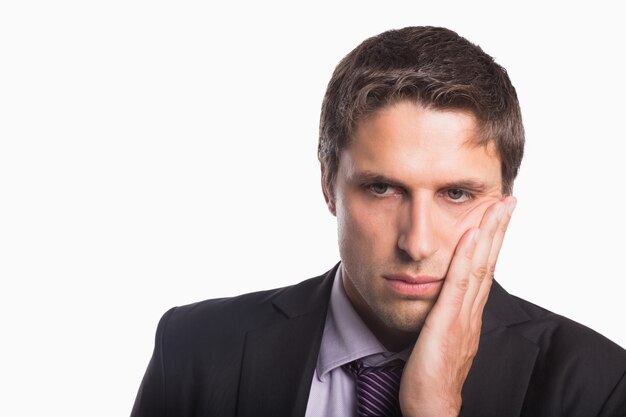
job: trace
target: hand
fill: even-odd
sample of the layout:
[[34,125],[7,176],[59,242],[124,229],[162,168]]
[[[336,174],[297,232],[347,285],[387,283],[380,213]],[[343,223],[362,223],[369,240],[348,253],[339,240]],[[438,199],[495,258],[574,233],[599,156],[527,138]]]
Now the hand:
[[478,348],[482,321],[482,315],[490,290],[496,262],[508,224],[516,202],[515,197],[507,197],[488,208],[484,214],[479,227],[468,230],[461,238],[454,253],[445,281],[438,299],[427,317],[411,355],[404,369],[400,389],[400,404],[404,417],[435,417],[458,416],[461,406],[461,391],[470,369]]

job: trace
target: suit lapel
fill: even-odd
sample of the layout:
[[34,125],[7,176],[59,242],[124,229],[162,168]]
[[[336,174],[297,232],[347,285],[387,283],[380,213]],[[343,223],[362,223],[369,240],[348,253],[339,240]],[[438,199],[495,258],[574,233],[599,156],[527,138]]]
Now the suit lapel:
[[322,278],[314,279],[287,289],[272,301],[276,311],[275,324],[248,332],[244,347],[241,376],[239,389],[237,417],[284,416],[304,416],[314,370],[320,346],[333,279],[337,266]]
[[531,318],[523,311],[512,296],[494,282],[483,318],[483,326],[478,353],[463,388],[463,407],[460,417],[478,416],[485,417],[511,417],[520,416],[528,385],[539,350],[538,346],[509,327],[527,321]]

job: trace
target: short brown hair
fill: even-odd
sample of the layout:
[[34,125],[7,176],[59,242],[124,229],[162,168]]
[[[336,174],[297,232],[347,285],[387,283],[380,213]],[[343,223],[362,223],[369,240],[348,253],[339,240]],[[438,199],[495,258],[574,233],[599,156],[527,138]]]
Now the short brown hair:
[[470,111],[476,118],[481,128],[480,145],[485,145],[493,141],[501,162],[502,184],[502,194],[511,194],[514,180],[517,175],[523,154],[524,142],[524,131],[517,95],[505,69],[499,65],[479,47],[449,29],[437,27],[408,27],[398,30],[391,30],[367,39],[343,58],[336,68],[328,85],[322,105],[319,134],[318,157],[326,172],[324,180],[328,190],[332,193],[339,165],[340,154],[352,136],[359,120],[389,105],[402,100],[413,100],[429,108],[443,110],[449,109]]

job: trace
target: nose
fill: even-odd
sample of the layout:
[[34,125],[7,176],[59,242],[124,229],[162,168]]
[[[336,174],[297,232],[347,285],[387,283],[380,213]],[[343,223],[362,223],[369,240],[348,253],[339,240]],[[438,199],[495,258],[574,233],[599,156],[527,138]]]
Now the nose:
[[419,199],[414,198],[407,206],[405,211],[401,217],[399,227],[398,248],[413,261],[421,261],[433,255],[439,249],[439,243],[437,233],[437,229],[433,217],[434,203],[430,202],[425,199]]

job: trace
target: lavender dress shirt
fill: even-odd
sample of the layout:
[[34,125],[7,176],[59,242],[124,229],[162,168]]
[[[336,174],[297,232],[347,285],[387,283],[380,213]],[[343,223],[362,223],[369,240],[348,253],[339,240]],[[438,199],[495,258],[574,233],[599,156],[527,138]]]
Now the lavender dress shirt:
[[357,314],[347,296],[343,286],[340,266],[337,271],[331,292],[329,308],[326,320],[319,354],[309,396],[305,417],[345,417],[356,416],[356,408],[355,385],[352,375],[341,366],[362,357],[366,366],[377,366],[396,359],[408,360],[412,347],[397,353],[387,351]]

